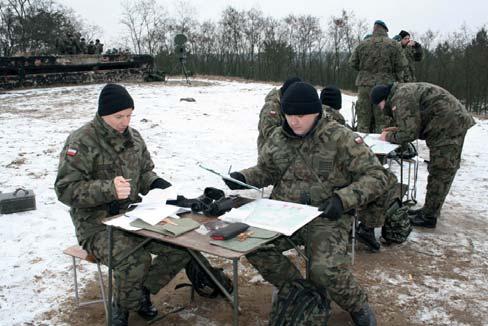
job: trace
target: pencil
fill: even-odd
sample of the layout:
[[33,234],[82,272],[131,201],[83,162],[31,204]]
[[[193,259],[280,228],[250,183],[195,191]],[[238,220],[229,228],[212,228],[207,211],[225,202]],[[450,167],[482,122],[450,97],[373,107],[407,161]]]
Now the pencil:
[[179,225],[174,222],[168,219],[164,219],[163,222],[169,224],[176,226]]

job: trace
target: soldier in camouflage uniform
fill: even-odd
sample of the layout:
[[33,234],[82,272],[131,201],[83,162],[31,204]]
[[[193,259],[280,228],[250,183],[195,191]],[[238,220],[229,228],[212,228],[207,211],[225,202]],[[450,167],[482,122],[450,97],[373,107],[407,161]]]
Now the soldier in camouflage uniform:
[[416,42],[417,41],[412,40],[410,34],[406,31],[403,30],[398,34],[400,38],[400,43],[404,52],[404,54],[408,62],[408,65],[404,72],[404,82],[416,82],[415,71],[415,62],[421,61],[423,57],[423,50],[420,43]]
[[258,157],[265,142],[269,137],[273,130],[277,127],[281,126],[283,122],[284,118],[280,108],[280,99],[282,95],[290,85],[296,82],[303,81],[297,77],[293,77],[286,80],[280,89],[274,88],[266,95],[265,99],[265,103],[262,108],[260,112],[258,126],[258,136],[257,141]]
[[320,100],[323,106],[323,110],[327,115],[331,116],[333,120],[337,121],[340,125],[346,125],[345,119],[339,111],[342,106],[342,98],[340,89],[333,85],[329,85],[322,89],[320,96]]
[[411,212],[411,220],[413,225],[434,228],[445,200],[460,164],[462,148],[467,130],[475,124],[474,120],[461,103],[451,94],[446,90],[436,85],[425,83],[396,83],[387,85],[379,85],[373,88],[370,101],[394,119],[397,128],[389,128],[381,133],[381,139],[398,144],[404,144],[418,139],[425,140],[430,152],[430,162],[428,166],[428,180],[425,201],[423,208]]
[[[144,142],[138,131],[129,127],[130,118],[134,107],[134,102],[124,87],[114,84],[107,84],[100,94],[98,112],[93,120],[70,134],[61,153],[57,177],[55,183],[55,190],[59,200],[70,207],[70,214],[75,227],[77,239],[82,247],[104,264],[108,263],[108,242],[106,228],[102,222],[106,217],[125,212],[130,204],[140,201],[139,193],[145,194],[152,189],[169,187],[170,183],[159,177],[153,171],[154,165]],[[189,252],[181,248],[151,240],[149,244],[130,255],[114,268],[115,286],[115,301],[112,325],[127,325],[129,310],[137,311],[143,318],[150,319],[156,316],[157,312],[150,300],[150,293],[155,294],[171,280],[190,260]],[[145,240],[139,236],[116,228],[113,233],[113,255],[115,260]],[[150,254],[158,255],[153,261]],[[204,263],[210,266],[205,259]]]
[[[256,166],[237,172],[231,172],[231,177],[258,187],[273,185],[271,199],[300,203],[306,203],[318,207],[323,213],[290,237],[296,244],[304,244],[310,260],[310,280],[318,286],[326,288],[332,299],[350,313],[356,325],[376,325],[375,317],[367,302],[367,296],[355,279],[348,265],[350,260],[347,255],[347,246],[351,223],[350,211],[375,199],[382,193],[387,181],[385,170],[371,151],[353,132],[337,123],[327,116],[322,118],[322,107],[315,88],[307,83],[297,82],[289,87],[282,97],[281,108],[285,115],[283,126],[275,129],[264,146]],[[281,252],[291,249],[290,242],[283,236],[247,255],[248,259],[264,278],[278,288],[288,281],[301,277],[300,270]],[[228,180],[224,180],[231,189],[243,189],[240,185]]]
[[371,105],[369,98],[369,93],[374,85],[390,83],[397,81],[402,82],[404,79],[404,70],[407,64],[407,61],[398,43],[388,38],[388,29],[383,21],[379,20],[375,22],[372,37],[362,41],[354,50],[348,62],[352,68],[358,71],[356,82],[358,89],[358,99],[356,104],[357,122],[357,130],[366,133],[374,132],[379,133],[387,123],[384,116],[378,109]]

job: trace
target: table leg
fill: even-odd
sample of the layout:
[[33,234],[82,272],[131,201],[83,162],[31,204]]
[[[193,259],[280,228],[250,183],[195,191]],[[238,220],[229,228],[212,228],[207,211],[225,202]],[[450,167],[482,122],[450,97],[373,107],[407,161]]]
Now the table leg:
[[112,234],[112,226],[107,224],[108,242],[108,282],[107,307],[107,325],[109,326],[111,325],[112,317],[112,243],[113,239]]
[[238,259],[234,257],[233,262],[233,325],[236,326],[240,323],[238,318],[239,312],[238,291]]

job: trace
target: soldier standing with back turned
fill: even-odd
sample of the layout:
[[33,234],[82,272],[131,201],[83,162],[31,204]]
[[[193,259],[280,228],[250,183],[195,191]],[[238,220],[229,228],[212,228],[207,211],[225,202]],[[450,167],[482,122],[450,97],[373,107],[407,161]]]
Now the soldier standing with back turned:
[[358,89],[358,97],[356,105],[357,121],[358,131],[368,133],[374,132],[379,133],[385,126],[385,119],[381,111],[377,108],[371,105],[369,98],[370,91],[375,85],[391,83],[396,81],[401,82],[404,80],[404,70],[407,64],[407,61],[399,44],[388,37],[388,29],[385,23],[378,19],[374,24],[373,33],[371,37],[361,42],[354,50],[348,62],[352,68],[358,71],[356,82]]

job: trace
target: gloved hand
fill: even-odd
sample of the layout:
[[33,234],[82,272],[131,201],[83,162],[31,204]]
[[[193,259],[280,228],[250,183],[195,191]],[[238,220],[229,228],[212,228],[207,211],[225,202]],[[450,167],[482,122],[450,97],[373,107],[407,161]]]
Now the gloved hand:
[[343,214],[344,208],[343,210],[343,205],[341,200],[338,195],[333,195],[333,196],[327,199],[324,203],[319,206],[319,211],[323,211],[322,216],[327,218],[331,220],[338,220]]
[[[228,187],[232,190],[247,189],[247,187],[240,185],[230,180],[223,179],[223,180]],[[231,174],[230,172],[230,177],[245,183],[246,181],[244,175],[239,172],[232,172]]]
[[171,186],[171,183],[161,178],[158,178],[152,182],[150,186],[150,190],[157,188],[161,189],[165,189]]

